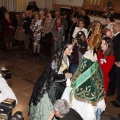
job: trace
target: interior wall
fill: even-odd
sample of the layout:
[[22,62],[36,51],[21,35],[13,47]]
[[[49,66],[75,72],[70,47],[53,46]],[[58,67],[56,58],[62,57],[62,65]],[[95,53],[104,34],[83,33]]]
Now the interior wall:
[[46,4],[45,6],[45,2],[48,0],[34,0],[36,3],[39,9],[40,8],[45,8]]
[[0,0],[0,8],[2,5],[2,0]]
[[78,6],[82,6],[84,1],[85,0],[56,0],[56,4],[62,4],[67,5]]
[[[38,7],[38,8],[42,8],[43,9],[44,8],[51,9],[51,6],[52,2],[51,1],[53,0],[32,0],[35,1]],[[33,1],[31,0],[26,0],[26,5],[30,2],[28,1]]]

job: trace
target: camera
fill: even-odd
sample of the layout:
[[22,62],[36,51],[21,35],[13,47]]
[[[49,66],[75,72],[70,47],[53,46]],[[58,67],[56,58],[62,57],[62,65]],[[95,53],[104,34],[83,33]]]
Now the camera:
[[84,32],[83,31],[79,31],[76,36],[77,41],[78,45],[81,45],[81,47],[84,43],[81,37],[82,35],[84,38],[85,39],[86,38]]
[[2,68],[4,69],[0,70],[0,76],[4,78],[5,79],[9,79],[13,76],[11,76],[11,71],[8,69]]
[[8,98],[6,99],[0,103],[0,120],[24,120],[24,118],[22,116],[22,112],[21,111],[17,111],[12,117],[12,110],[15,106],[16,105],[16,101],[12,99]]
[[10,119],[12,115],[12,110],[15,106],[16,105],[16,101],[12,99],[8,98],[4,100],[0,103],[0,120],[2,119],[5,120],[10,120]]

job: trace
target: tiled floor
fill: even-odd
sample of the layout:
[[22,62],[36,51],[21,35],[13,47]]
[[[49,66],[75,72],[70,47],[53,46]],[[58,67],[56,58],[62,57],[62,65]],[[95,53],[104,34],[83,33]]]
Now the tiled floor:
[[[39,56],[33,56],[31,51],[27,52],[24,52],[16,50],[6,52],[1,50],[0,53],[0,69],[4,67],[10,69],[12,72],[12,78],[8,80],[7,81],[10,87],[12,88],[16,95],[18,100],[18,104],[16,106],[13,110],[13,113],[15,113],[15,111],[22,111],[25,120],[29,120],[28,113],[28,105],[29,101],[32,91],[32,90],[37,79],[42,73],[46,65],[46,64],[49,60],[50,59],[45,57]],[[102,116],[101,120],[119,120],[113,118],[118,116],[116,115],[120,113],[120,108],[116,108],[111,105],[110,102],[110,101],[115,100],[115,96],[110,96],[112,97],[108,97],[106,101],[107,107],[105,112]]]

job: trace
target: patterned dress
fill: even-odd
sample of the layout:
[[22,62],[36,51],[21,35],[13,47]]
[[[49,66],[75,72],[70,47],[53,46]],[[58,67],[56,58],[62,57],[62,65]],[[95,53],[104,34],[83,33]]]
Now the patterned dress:
[[[37,20],[33,19],[31,23],[30,27],[33,33],[33,37],[34,43],[32,44],[36,45],[40,44],[41,36],[42,28],[43,30],[42,20]],[[36,33],[38,34],[35,34]]]

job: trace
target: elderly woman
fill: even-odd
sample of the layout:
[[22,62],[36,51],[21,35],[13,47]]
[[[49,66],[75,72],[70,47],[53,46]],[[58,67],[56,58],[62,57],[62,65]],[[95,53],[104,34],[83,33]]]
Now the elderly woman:
[[60,48],[63,41],[64,30],[64,26],[62,25],[62,21],[61,17],[57,17],[59,18],[56,18],[55,23],[52,29],[52,34],[54,39],[53,43],[54,41],[54,51],[55,51],[59,48]]
[[34,39],[33,46],[33,55],[37,54],[38,56],[40,52],[40,47],[41,33],[43,28],[42,23],[42,19],[41,21],[38,13],[36,13],[34,19],[33,18],[30,26],[30,27],[33,33],[33,41]]
[[51,112],[49,116],[48,120],[53,120],[54,116],[59,118],[59,120],[83,120],[79,114],[73,109],[69,107],[69,105],[67,101],[63,99],[60,99],[56,101],[54,105],[54,110],[52,111]]
[[12,48],[13,37],[15,28],[14,27],[12,20],[11,21],[10,16],[8,12],[5,12],[4,17],[4,18],[1,23],[2,23],[4,34],[4,38],[6,45],[6,49],[9,50],[7,49],[11,50]]
[[46,17],[43,28],[42,41],[45,53],[45,55],[50,57],[51,55],[51,45],[52,33],[52,29],[54,22],[54,21],[50,12],[48,12],[46,16]]
[[24,12],[23,12],[19,15],[18,16],[17,21],[18,25],[15,32],[14,39],[18,41],[18,49],[21,50],[25,47],[23,46],[24,44],[25,39],[26,40],[25,36],[26,37],[25,33],[23,29],[23,25],[25,21],[26,17],[26,13]]

